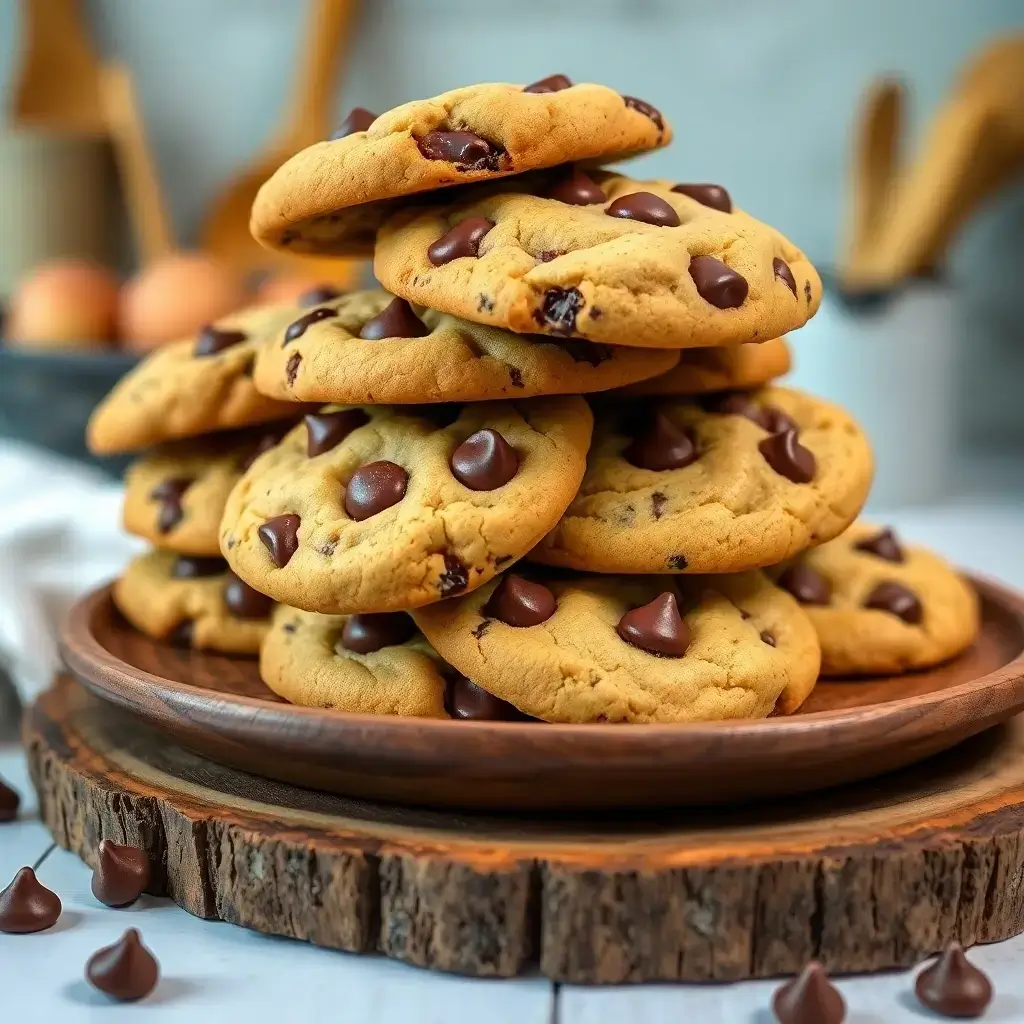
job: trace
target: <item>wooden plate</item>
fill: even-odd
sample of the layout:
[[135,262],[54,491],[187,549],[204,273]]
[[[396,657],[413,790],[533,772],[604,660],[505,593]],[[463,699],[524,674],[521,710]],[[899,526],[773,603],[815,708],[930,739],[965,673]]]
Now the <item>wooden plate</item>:
[[72,610],[62,633],[62,653],[71,672],[95,694],[136,714],[191,749],[217,761],[267,777],[337,794],[435,806],[522,810],[620,808],[728,803],[805,792],[869,777],[922,760],[1004,720],[1024,708],[1024,598],[992,582],[975,579],[983,606],[983,629],[977,645],[956,660],[929,672],[869,681],[830,681],[819,685],[800,714],[786,718],[686,725],[580,726],[467,722],[348,714],[293,706],[279,700],[259,681],[255,661],[181,651],[139,635],[116,613],[107,587],[85,596]]

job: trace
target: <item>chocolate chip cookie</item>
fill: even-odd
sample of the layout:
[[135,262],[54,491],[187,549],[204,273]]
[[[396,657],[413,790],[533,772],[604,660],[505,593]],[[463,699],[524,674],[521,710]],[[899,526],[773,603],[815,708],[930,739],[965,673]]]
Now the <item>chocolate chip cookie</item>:
[[868,495],[873,465],[869,442],[851,417],[838,407],[789,389],[767,388],[752,392],[717,393],[700,400],[677,398],[637,399],[598,417],[586,473],[580,491],[556,528],[529,554],[532,560],[584,570],[629,573],[724,573],[771,565],[839,534],[855,519]]
[[490,400],[600,391],[663,373],[675,364],[679,354],[669,350],[633,349],[578,340],[516,334],[425,309],[415,310],[407,301],[380,291],[354,293],[306,312],[260,350],[253,379],[261,393],[278,399],[322,402],[392,404]]
[[435,649],[460,671],[527,714],[551,722],[690,722],[759,717],[795,711],[813,688],[818,675],[819,651],[815,630],[795,600],[758,573],[704,577],[612,577],[570,573],[549,575],[528,565],[522,572],[508,572],[469,596],[416,610],[413,617]]
[[219,526],[228,494],[257,455],[277,443],[293,425],[293,421],[283,421],[241,431],[225,432],[159,446],[133,464],[126,473],[123,523],[126,530],[149,541],[157,547],[188,555],[219,556]]
[[254,590],[231,572],[222,558],[181,556],[169,551],[154,550],[135,558],[113,586],[114,603],[132,625],[147,635],[177,646],[236,654],[256,654],[269,626],[273,600]]
[[261,591],[290,606],[331,614],[404,610],[475,589],[521,557],[549,530],[572,500],[582,479],[593,416],[582,397],[567,396],[455,406],[447,405],[326,407],[257,459],[229,496],[221,528],[221,549],[234,571]]
[[508,181],[499,191],[483,189],[450,204],[401,210],[381,227],[374,262],[375,274],[385,288],[413,302],[468,319],[521,332],[576,337],[625,346],[678,349],[769,340],[803,325],[817,310],[821,297],[820,277],[803,253],[777,232],[740,211],[722,212],[665,181],[637,181],[617,174],[570,168],[552,174]]
[[267,398],[256,391],[251,376],[257,351],[266,339],[297,318],[302,309],[288,305],[254,308],[230,315],[203,329],[195,338],[162,346],[126,375],[95,410],[88,424],[87,439],[91,452],[106,454],[138,450],[168,441],[295,416],[294,406]]
[[263,186],[254,203],[250,224],[253,235],[266,246],[299,253],[371,255],[377,227],[401,197],[473,182],[483,182],[576,160],[612,161],[669,143],[672,131],[658,110],[646,102],[595,84],[574,84],[561,74],[528,85],[482,84],[456,89],[428,99],[409,102],[377,116],[361,108],[351,113],[331,139],[306,148],[283,165]]
[[903,546],[892,530],[857,522],[840,536],[771,571],[779,585],[791,592],[806,610],[820,637],[823,675],[893,674],[932,666],[958,654],[974,643],[980,627],[978,598],[970,584],[939,556],[922,548]]
[[664,395],[688,396],[717,391],[750,389],[762,386],[789,372],[791,365],[790,350],[784,338],[778,338],[759,343],[751,343],[734,346],[683,350],[678,365],[662,375],[617,389],[611,394],[615,396]]

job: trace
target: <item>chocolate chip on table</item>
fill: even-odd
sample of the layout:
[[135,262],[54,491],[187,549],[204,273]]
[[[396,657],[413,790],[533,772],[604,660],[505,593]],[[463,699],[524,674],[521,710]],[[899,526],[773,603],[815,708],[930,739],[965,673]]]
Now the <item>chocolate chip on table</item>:
[[493,695],[468,679],[460,677],[447,680],[445,691],[445,707],[452,719],[461,720],[494,721],[536,721],[531,717],[521,712],[511,704]]
[[623,196],[612,202],[604,212],[610,216],[639,221],[656,226],[669,227],[680,226],[680,220],[676,211],[668,202],[653,193],[641,191]]
[[31,867],[22,867],[9,885],[0,892],[0,933],[15,934],[35,933],[52,927],[61,915],[62,905],[59,896],[40,883]]
[[500,433],[490,428],[485,428],[474,433],[457,447],[451,457],[450,466],[453,476],[467,488],[477,491],[490,491],[501,487],[515,476],[519,467],[519,459],[515,450]]
[[845,1003],[841,994],[831,983],[822,965],[816,961],[810,961],[799,975],[780,986],[773,995],[772,1008],[780,1024],[842,1024],[846,1013]]
[[662,657],[680,657],[685,654],[690,642],[690,631],[680,614],[675,594],[666,591],[647,604],[629,611],[622,616],[617,627],[618,636],[633,646]]
[[663,471],[682,468],[691,464],[698,459],[697,449],[689,435],[661,412],[656,412],[645,432],[634,440],[624,452],[625,459],[634,466],[654,471]]
[[247,336],[244,332],[218,329],[210,324],[201,329],[196,341],[192,354],[197,357],[211,356],[245,341]]
[[330,141],[341,139],[353,134],[366,131],[376,118],[375,114],[362,107],[354,107],[339,125],[337,129],[328,137]]
[[367,464],[356,470],[346,485],[344,503],[347,514],[355,521],[364,521],[399,503],[405,495],[408,481],[408,474],[405,469],[390,461],[383,460]]
[[774,276],[785,283],[789,287],[795,298],[797,294],[797,287],[795,279],[789,266],[785,261],[777,257],[773,259],[773,268]]
[[686,195],[705,206],[729,214],[732,210],[732,203],[730,195],[726,189],[719,185],[707,183],[695,184],[682,183],[674,186],[671,191]]
[[407,338],[422,337],[430,334],[430,328],[419,318],[405,299],[395,298],[381,313],[364,323],[359,333],[359,337],[365,340],[379,340],[389,338]]
[[527,580],[520,576],[510,573],[503,576],[482,610],[483,615],[496,619],[512,627],[523,628],[540,624],[549,619],[555,612],[557,605],[555,597],[551,590],[542,584]]
[[918,974],[915,983],[915,994],[921,1003],[939,1015],[952,1018],[976,1018],[981,1016],[991,1001],[993,993],[993,987],[988,977],[967,959],[960,944],[953,941],[935,961]]
[[904,552],[892,528],[883,528],[876,534],[866,538],[854,544],[854,549],[877,557],[893,563],[902,563],[905,559]]
[[390,646],[397,646],[405,643],[415,635],[417,629],[410,616],[404,612],[357,614],[350,616],[345,623],[338,645],[345,650],[361,654],[368,654]]
[[318,306],[324,303],[340,297],[342,292],[331,285],[321,284],[312,287],[298,296],[297,303],[300,307],[307,307]]
[[541,94],[560,91],[572,87],[573,83],[567,76],[560,74],[554,74],[524,87],[522,92],[527,93]]
[[329,412],[323,412],[306,415],[303,420],[307,431],[307,456],[312,458],[333,449],[352,432],[370,421],[370,417],[362,408],[350,408]]
[[483,238],[494,226],[494,222],[484,217],[468,217],[458,223],[428,247],[428,259],[433,266],[444,265],[458,258],[477,256],[480,242]]
[[606,194],[593,178],[580,168],[570,165],[566,172],[561,175],[547,192],[546,197],[570,205],[583,206],[603,203],[607,201]]
[[167,478],[150,491],[149,499],[162,504],[157,519],[157,529],[163,535],[173,530],[182,521],[184,514],[182,503],[184,495],[188,489],[195,482],[194,478],[182,477]]
[[695,256],[690,260],[689,273],[694,282],[699,295],[712,305],[721,309],[737,308],[742,305],[748,295],[749,285],[745,278],[716,258],[709,256]]
[[297,377],[298,370],[302,360],[301,353],[295,352],[289,358],[286,365],[286,380],[288,385],[293,386]]
[[177,579],[189,579],[206,578],[219,575],[225,572],[227,568],[227,563],[223,558],[215,556],[206,557],[186,556],[179,555],[173,564],[170,573],[171,577]]
[[267,549],[273,561],[278,568],[284,568],[298,549],[298,540],[297,533],[302,520],[298,514],[290,513],[273,517],[260,526],[257,532],[260,540]]
[[919,625],[923,620],[924,615],[922,605],[919,599],[909,588],[895,581],[883,581],[874,588],[864,601],[864,607],[869,609],[883,611],[894,615],[910,625]]
[[20,797],[17,791],[12,788],[0,777],[0,824],[10,822],[16,819],[20,803]]
[[140,1000],[152,992],[159,980],[159,965],[151,953],[142,943],[140,934],[137,929],[131,928],[114,944],[100,949],[90,957],[86,965],[85,975],[90,984],[100,991],[118,1001],[127,1002]]
[[243,620],[263,620],[269,617],[275,605],[274,600],[251,587],[234,573],[229,571],[222,592],[225,605],[230,613],[236,618]]
[[442,160],[454,163],[459,170],[489,171],[498,171],[506,151],[499,145],[469,131],[450,131],[434,130],[417,141],[418,148],[424,157],[431,160]]
[[622,98],[628,108],[635,110],[651,119],[660,131],[664,131],[664,122],[661,113],[654,107],[648,103],[635,97],[624,95]]
[[808,565],[797,563],[786,569],[778,578],[777,582],[780,587],[794,596],[799,603],[809,605],[825,606],[831,603],[832,587],[828,579]]
[[447,551],[444,555],[444,570],[440,576],[438,583],[439,595],[444,598],[463,591],[468,584],[469,576],[468,569],[458,557]]
[[789,429],[772,435],[759,442],[758,448],[768,465],[778,474],[797,484],[805,484],[814,479],[816,468],[816,459],[812,452],[801,444],[797,430]]
[[327,307],[320,306],[309,311],[288,325],[285,331],[282,347],[286,346],[306,333],[307,329],[314,324],[330,318],[338,317],[338,312]]
[[184,620],[173,629],[167,637],[167,641],[171,646],[179,648],[189,649],[193,647],[194,637],[194,622],[191,620]]
[[149,883],[151,875],[151,864],[147,851],[133,846],[116,844],[105,838],[99,845],[96,866],[92,874],[91,887],[94,896],[103,904],[116,908],[128,906],[136,901]]
[[574,287],[565,288],[553,287],[544,292],[541,309],[535,312],[534,317],[542,325],[547,325],[555,334],[570,335],[575,331],[577,316],[586,303],[581,291]]

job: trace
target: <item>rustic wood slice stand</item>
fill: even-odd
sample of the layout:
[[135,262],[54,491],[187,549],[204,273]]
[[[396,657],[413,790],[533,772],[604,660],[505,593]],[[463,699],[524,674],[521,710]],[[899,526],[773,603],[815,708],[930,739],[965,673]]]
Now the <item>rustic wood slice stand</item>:
[[23,734],[44,820],[58,843],[91,861],[102,837],[145,846],[156,865],[151,891],[168,894],[188,912],[343,950],[380,953],[418,965],[480,976],[511,976],[536,966],[552,980],[597,983],[661,980],[734,980],[793,972],[814,956],[835,972],[862,972],[911,965],[955,938],[965,945],[1007,938],[1024,930],[1024,720],[1017,718],[929,761],[880,779],[774,803],[599,818],[483,816],[405,808],[334,796],[262,779],[201,759],[62,676],[27,713]]

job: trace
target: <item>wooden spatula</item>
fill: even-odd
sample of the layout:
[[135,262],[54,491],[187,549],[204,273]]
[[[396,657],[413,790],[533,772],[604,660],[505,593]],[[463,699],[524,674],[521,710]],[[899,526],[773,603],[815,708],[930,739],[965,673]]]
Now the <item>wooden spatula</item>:
[[351,34],[357,0],[310,0],[306,38],[299,55],[293,62],[301,71],[285,123],[274,141],[213,205],[201,231],[202,247],[228,262],[247,270],[281,264],[281,259],[260,247],[251,237],[248,226],[251,207],[260,186],[286,159],[329,134],[337,67],[343,46]]

